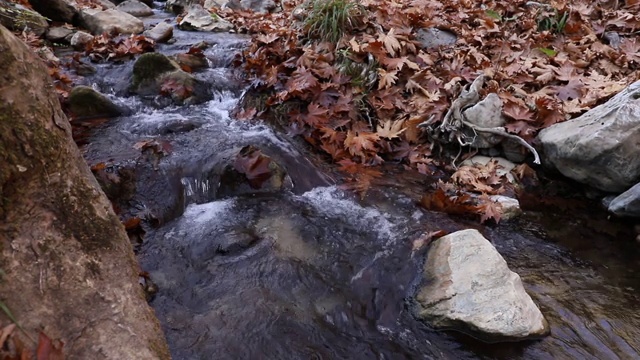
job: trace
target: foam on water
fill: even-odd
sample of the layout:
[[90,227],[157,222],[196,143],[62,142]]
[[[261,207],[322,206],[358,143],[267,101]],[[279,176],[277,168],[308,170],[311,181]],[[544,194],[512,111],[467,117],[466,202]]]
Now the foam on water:
[[210,223],[218,219],[222,218],[222,215],[230,210],[235,204],[234,199],[226,199],[224,200],[216,201],[203,204],[190,204],[186,209],[183,215],[184,220],[187,224],[197,225],[205,223]]
[[344,192],[335,186],[328,187],[318,187],[299,196],[305,199],[320,213],[329,218],[338,218],[356,226],[361,230],[366,231],[372,231],[376,233],[380,239],[385,239],[387,244],[392,243],[396,236],[396,225],[390,221],[391,216],[381,212],[374,208],[365,208],[345,196]]

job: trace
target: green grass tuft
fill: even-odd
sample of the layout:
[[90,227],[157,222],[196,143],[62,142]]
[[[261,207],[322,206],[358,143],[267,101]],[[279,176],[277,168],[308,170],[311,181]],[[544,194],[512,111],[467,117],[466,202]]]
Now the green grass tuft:
[[337,43],[342,37],[346,33],[355,26],[354,22],[364,13],[364,7],[351,0],[314,0],[311,5],[311,10],[308,17],[304,22],[304,26],[308,38]]

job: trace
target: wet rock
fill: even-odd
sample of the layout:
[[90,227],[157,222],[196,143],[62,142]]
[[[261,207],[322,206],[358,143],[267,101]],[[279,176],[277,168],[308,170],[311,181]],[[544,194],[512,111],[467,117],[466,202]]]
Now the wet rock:
[[177,54],[172,58],[184,69],[188,69],[191,71],[195,71],[203,69],[208,67],[208,61],[204,55],[198,56],[200,55],[188,54]]
[[179,70],[179,66],[172,61],[166,56],[162,54],[153,52],[155,53],[146,53],[140,56],[135,63],[133,69],[132,90],[137,93],[142,95],[151,94],[159,92],[159,89],[155,89],[146,90],[147,87],[157,86],[157,78],[164,73]]
[[592,109],[575,119],[553,125],[541,131],[538,137],[544,152],[545,162],[552,165],[565,176],[607,192],[621,192],[636,184],[640,178],[640,153],[637,148],[638,140],[640,136],[640,81],[634,83],[605,103]]
[[172,38],[173,34],[173,26],[166,22],[160,22],[155,26],[151,29],[144,32],[144,36],[148,37],[159,43],[163,43],[167,41]]
[[218,193],[220,197],[236,196],[248,194],[267,193],[272,193],[281,191],[286,188],[292,188],[291,182],[282,166],[269,157],[263,154],[258,148],[251,146],[246,146],[240,150],[235,159],[233,164],[226,165],[222,173]]
[[616,197],[611,200],[608,205],[608,210],[614,214],[619,216],[623,216],[640,217],[640,182],[632,187],[628,190]]
[[86,45],[94,39],[94,36],[90,34],[83,31],[77,31],[71,38],[70,40],[70,44],[74,49],[79,50],[84,49]]
[[11,30],[18,31],[22,31],[26,29],[35,33],[36,35],[41,36],[46,32],[49,26],[47,20],[41,15],[20,5],[8,2],[4,0],[0,0],[0,24]]
[[66,42],[68,38],[70,38],[73,34],[73,30],[65,27],[59,26],[49,28],[46,34],[46,39],[50,41],[55,43],[62,42]]
[[453,233],[434,241],[429,251],[423,274],[426,285],[421,288],[416,297],[418,303],[416,315],[438,329],[446,329],[457,330],[471,335],[484,341],[492,342],[520,340],[547,335],[550,329],[547,322],[531,298],[525,291],[519,276],[510,270],[504,260],[489,241],[476,230],[464,230]]
[[216,253],[223,255],[234,255],[240,253],[250,247],[258,241],[259,237],[254,233],[247,229],[245,230],[236,230],[225,232],[224,235],[217,238],[217,242]]
[[57,21],[69,23],[73,23],[78,13],[78,6],[75,0],[29,0],[29,2],[32,6],[34,10],[46,17],[54,21]]
[[129,14],[136,17],[141,17],[152,16],[154,13],[152,9],[147,5],[137,0],[127,0],[117,5],[116,9]]
[[233,25],[229,22],[221,18],[217,15],[206,10],[201,5],[194,5],[189,8],[186,16],[178,24],[181,29],[185,30],[200,31],[223,32],[233,29]]
[[93,9],[83,9],[81,12],[81,24],[88,29],[94,34],[98,35],[106,32],[107,33],[116,32],[122,34],[136,34],[141,33],[144,29],[144,25],[141,20],[131,15],[116,9],[101,10]]
[[420,43],[421,47],[425,49],[436,48],[440,46],[454,45],[457,40],[456,35],[448,31],[442,30],[435,28],[417,29],[416,36],[416,40]]
[[489,198],[493,201],[499,203],[502,209],[501,216],[501,220],[509,220],[517,217],[521,215],[522,211],[520,207],[519,202],[517,199],[506,196],[500,195],[491,195]]
[[70,111],[77,117],[113,117],[121,115],[123,111],[104,95],[87,86],[76,86],[70,93],[67,101]]
[[147,53],[140,56],[134,65],[133,70],[133,77],[130,90],[139,95],[146,96],[157,95],[161,94],[169,96],[174,103],[195,103],[205,101],[211,97],[211,93],[208,86],[188,73],[180,69],[176,63],[164,55],[157,53]]

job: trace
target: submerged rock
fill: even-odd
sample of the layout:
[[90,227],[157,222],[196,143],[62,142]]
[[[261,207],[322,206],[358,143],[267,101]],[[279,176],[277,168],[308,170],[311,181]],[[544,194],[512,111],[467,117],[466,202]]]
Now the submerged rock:
[[179,27],[184,30],[202,31],[223,32],[233,29],[233,25],[229,22],[221,18],[217,15],[206,10],[201,5],[192,5],[189,9],[186,16],[179,22]]
[[543,148],[546,163],[552,164],[563,175],[580,182],[608,192],[618,192],[625,191],[640,180],[640,153],[637,146],[640,138],[640,81],[634,83],[605,103],[592,109],[575,119],[553,125],[541,131],[538,137]]
[[74,115],[78,117],[113,117],[121,115],[123,111],[109,99],[104,95],[98,92],[92,88],[87,86],[76,86],[70,93],[67,101],[69,108]]
[[116,32],[122,34],[136,34],[141,33],[144,29],[144,25],[141,20],[125,12],[115,9],[102,10],[92,9],[83,9],[81,12],[81,23],[94,34],[98,35],[106,32],[107,33]]
[[429,251],[423,274],[426,285],[421,288],[416,296],[417,304],[417,316],[438,329],[448,329],[461,331],[487,342],[511,341],[543,336],[549,334],[549,325],[531,298],[525,291],[519,276],[510,270],[504,260],[489,241],[476,230],[464,230],[447,235],[433,242]]

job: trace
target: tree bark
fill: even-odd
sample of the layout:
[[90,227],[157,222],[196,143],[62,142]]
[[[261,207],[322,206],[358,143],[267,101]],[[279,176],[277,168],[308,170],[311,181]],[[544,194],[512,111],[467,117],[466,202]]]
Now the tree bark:
[[[4,274],[0,280],[0,299],[13,314],[18,323],[36,340],[41,330],[53,339],[60,339],[65,343],[64,352],[67,359],[170,359],[167,345],[153,310],[147,304],[138,280],[138,265],[123,227],[72,140],[70,126],[61,109],[45,66],[25,45],[0,25],[0,269]],[[14,331],[13,336],[20,336],[23,342],[35,349],[35,345],[22,332]],[[4,311],[0,311],[0,321],[4,326],[11,322]]]

